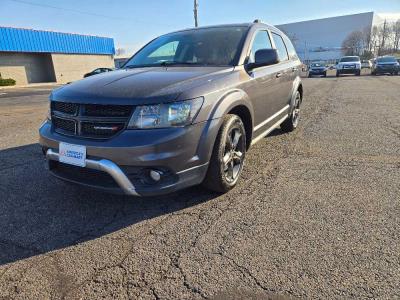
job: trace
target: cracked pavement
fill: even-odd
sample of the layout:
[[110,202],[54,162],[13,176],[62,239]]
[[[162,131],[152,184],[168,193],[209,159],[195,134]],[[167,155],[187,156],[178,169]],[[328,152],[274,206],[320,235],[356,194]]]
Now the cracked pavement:
[[37,129],[46,114],[48,88],[3,90],[6,94],[0,96],[0,211],[0,299],[217,299],[261,299],[314,298],[337,299],[389,299],[400,298],[400,76],[304,78],[305,93],[300,126],[294,133],[284,134],[277,130],[254,146],[247,155],[243,178],[235,189],[222,196],[196,187],[166,196],[150,198],[134,198],[110,195],[64,183],[50,176],[45,167],[45,162],[37,141]]

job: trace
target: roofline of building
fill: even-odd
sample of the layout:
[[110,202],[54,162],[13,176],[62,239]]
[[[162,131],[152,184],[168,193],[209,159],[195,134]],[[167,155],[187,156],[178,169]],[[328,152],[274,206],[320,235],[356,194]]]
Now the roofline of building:
[[349,17],[354,16],[367,14],[371,14],[375,15],[376,13],[373,11],[367,11],[369,12],[364,12],[360,13],[352,14],[337,16],[328,17],[316,19],[312,19],[300,21],[288,23],[281,24],[275,25],[273,26],[278,26],[292,25],[297,24],[310,22],[323,20],[339,18],[344,17]]
[[75,33],[58,31],[48,30],[35,29],[31,28],[16,27],[8,26],[4,26],[0,25],[0,28],[5,28],[21,30],[25,30],[43,32],[57,33],[66,34],[75,35],[93,37],[105,38],[114,39],[111,37],[104,36],[85,34]]

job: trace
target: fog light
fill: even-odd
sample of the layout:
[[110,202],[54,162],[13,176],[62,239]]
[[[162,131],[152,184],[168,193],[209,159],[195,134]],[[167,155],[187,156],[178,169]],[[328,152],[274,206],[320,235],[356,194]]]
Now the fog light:
[[161,178],[162,173],[158,171],[154,170],[151,170],[150,173],[150,177],[155,181],[159,181]]

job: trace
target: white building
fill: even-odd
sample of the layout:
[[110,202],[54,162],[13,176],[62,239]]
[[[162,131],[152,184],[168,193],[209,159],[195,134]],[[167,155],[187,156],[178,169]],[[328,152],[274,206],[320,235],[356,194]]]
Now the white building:
[[382,23],[382,19],[373,12],[367,12],[358,14],[341,16],[328,18],[305,21],[279,25],[276,26],[287,34],[294,44],[300,58],[304,61],[325,60],[323,61],[336,60],[342,56],[341,46],[346,37],[353,31],[357,31],[372,30],[373,26]]

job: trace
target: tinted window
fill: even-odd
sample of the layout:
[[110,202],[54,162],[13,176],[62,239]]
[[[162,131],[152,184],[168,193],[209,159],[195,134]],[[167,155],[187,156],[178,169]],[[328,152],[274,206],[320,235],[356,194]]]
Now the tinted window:
[[344,57],[340,59],[340,62],[359,62],[360,60],[361,59],[357,56],[347,56],[349,57]]
[[325,64],[323,63],[313,63],[312,62],[311,67],[325,67]]
[[395,57],[379,57],[381,58],[377,58],[377,61],[378,63],[383,62],[396,63],[397,61]]
[[272,47],[268,32],[266,31],[260,31],[258,32],[257,32],[254,38],[249,57],[249,62],[251,62],[251,63],[255,61],[255,52],[261,49],[272,49]]
[[248,30],[248,27],[238,26],[230,26],[228,27],[219,27],[190,30],[173,33],[162,36],[154,40],[144,47],[129,60],[124,67],[141,67],[154,66],[166,63],[170,65],[233,65],[237,62],[244,38]]
[[289,39],[285,39],[285,42],[288,53],[290,58],[292,59],[296,59],[298,58],[297,53],[292,43]]
[[284,42],[281,36],[277,34],[273,33],[273,37],[280,61],[284,61],[288,60],[288,55],[286,47]]
[[149,57],[162,59],[169,60],[173,59],[175,55],[179,42],[180,41],[172,41],[158,48],[149,55]]

